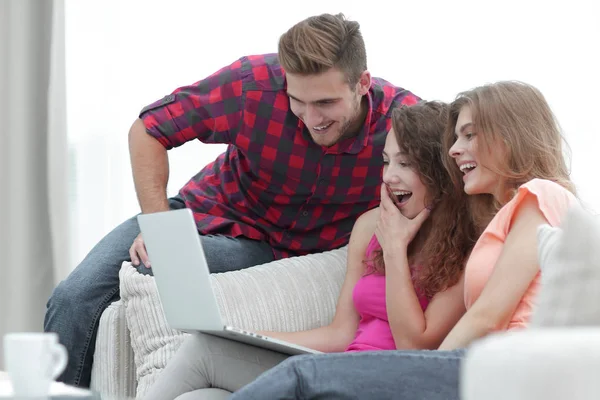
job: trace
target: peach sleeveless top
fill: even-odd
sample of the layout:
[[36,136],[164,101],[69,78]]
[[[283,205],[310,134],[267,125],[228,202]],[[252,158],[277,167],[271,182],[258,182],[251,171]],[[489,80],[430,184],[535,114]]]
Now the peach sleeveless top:
[[[490,276],[501,253],[514,215],[519,209],[527,195],[531,194],[537,197],[540,210],[551,226],[558,226],[569,208],[578,203],[576,197],[570,192],[555,182],[541,179],[534,179],[521,186],[513,199],[501,208],[486,228],[474,247],[465,268],[464,298],[467,310],[473,305],[481,293]],[[524,328],[529,322],[540,283],[540,271],[538,273],[523,297],[511,319],[507,329]]]

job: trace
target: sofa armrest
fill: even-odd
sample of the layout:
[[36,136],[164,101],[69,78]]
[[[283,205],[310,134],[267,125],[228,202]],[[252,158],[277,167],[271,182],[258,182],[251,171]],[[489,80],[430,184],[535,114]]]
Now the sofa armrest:
[[136,390],[135,367],[133,360],[133,352],[130,340],[130,333],[126,323],[124,303],[120,300],[109,305],[100,318],[98,331],[96,340],[90,388],[104,397],[121,398],[134,397]]
[[493,334],[476,342],[468,349],[461,368],[461,400],[502,400],[506,399],[517,400],[587,400],[600,398],[600,381],[597,376],[600,369],[600,327],[571,327],[567,328],[531,328],[519,331]]

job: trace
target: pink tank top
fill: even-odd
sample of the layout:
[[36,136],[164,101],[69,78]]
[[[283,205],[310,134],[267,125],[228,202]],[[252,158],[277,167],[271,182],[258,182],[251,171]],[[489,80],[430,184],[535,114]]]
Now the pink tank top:
[[[389,324],[387,314],[385,276],[373,272],[373,265],[368,261],[366,274],[359,280],[353,290],[353,299],[355,307],[360,316],[360,320],[355,338],[345,351],[395,350],[396,347]],[[374,256],[374,251],[380,248],[377,238],[374,234],[366,249],[366,259],[371,260]],[[427,308],[429,301],[422,293],[415,289],[423,311]]]

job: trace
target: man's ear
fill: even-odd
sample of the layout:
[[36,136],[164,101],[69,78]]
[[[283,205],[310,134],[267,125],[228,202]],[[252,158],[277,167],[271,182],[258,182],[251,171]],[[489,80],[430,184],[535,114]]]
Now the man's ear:
[[360,95],[366,95],[368,92],[371,86],[371,76],[370,71],[366,70],[361,73],[359,80],[357,84],[357,90]]

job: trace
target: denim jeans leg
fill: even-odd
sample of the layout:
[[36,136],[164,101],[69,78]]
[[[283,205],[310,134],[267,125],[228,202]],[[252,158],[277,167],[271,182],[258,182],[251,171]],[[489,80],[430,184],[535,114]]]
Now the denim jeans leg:
[[[110,303],[119,299],[119,271],[123,261],[130,261],[129,250],[135,238],[140,232],[136,217],[133,217],[120,225],[108,234],[94,247],[77,267],[54,290],[48,302],[44,323],[44,331],[58,333],[60,342],[68,349],[68,365],[59,380],[74,386],[89,387],[97,329],[101,314]],[[169,200],[171,209],[185,208],[185,203],[178,197]]]
[[459,379],[460,363],[464,355],[464,350],[442,351],[412,350],[414,351],[383,351],[294,356],[284,361],[232,395],[231,400],[268,399],[386,399],[459,400]]
[[273,261],[274,257],[272,247],[266,242],[253,240],[242,237],[232,237],[220,235],[205,235],[200,237],[202,245],[210,271],[214,273],[224,272],[243,269]]

